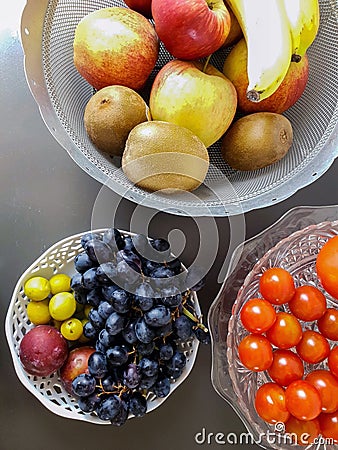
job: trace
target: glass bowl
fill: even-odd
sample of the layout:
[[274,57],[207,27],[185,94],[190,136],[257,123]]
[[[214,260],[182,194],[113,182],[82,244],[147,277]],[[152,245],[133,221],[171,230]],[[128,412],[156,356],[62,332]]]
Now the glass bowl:
[[[53,245],[28,267],[19,279],[14,289],[5,320],[5,331],[16,374],[23,385],[49,410],[53,413],[63,417],[103,425],[110,424],[110,421],[103,421],[94,413],[85,413],[81,411],[75,398],[66,391],[59,377],[58,372],[46,377],[33,376],[27,373],[21,365],[19,357],[19,348],[21,340],[27,331],[35,326],[27,319],[26,307],[28,300],[24,293],[24,284],[30,278],[37,275],[49,278],[58,273],[64,273],[72,276],[75,272],[73,261],[78,253],[82,252],[81,237],[85,232],[65,238]],[[179,386],[188,376],[193,367],[197,354],[199,342],[195,337],[179,345],[179,349],[184,353],[187,359],[187,364],[181,376],[175,380],[172,380],[169,396],[162,398],[156,397],[149,392],[147,397],[148,403],[147,414],[160,406]],[[192,292],[191,297],[197,317],[202,316],[196,292]],[[106,229],[90,230],[102,235]],[[124,236],[134,236],[131,232],[121,231]]]
[[[251,436],[253,442],[264,448],[291,450],[304,447],[292,445],[288,441],[282,442],[282,432],[284,428],[281,424],[277,426],[269,425],[257,416],[254,406],[254,396],[258,387],[271,379],[263,372],[254,373],[245,368],[239,360],[237,348],[240,341],[248,332],[242,327],[239,315],[242,305],[250,298],[257,296],[259,278],[263,270],[273,266],[279,266],[288,270],[294,277],[297,285],[312,284],[322,289],[317,279],[315,267],[316,258],[320,249],[328,239],[338,234],[338,205],[327,207],[298,207],[291,210],[265,231],[250,239],[236,249],[229,266],[227,277],[209,310],[208,321],[212,339],[212,363],[211,380],[216,391],[236,412],[243,422]],[[331,450],[336,447],[324,444],[308,446],[307,448],[324,448]],[[337,306],[337,301],[325,293],[328,305]],[[271,439],[271,433],[277,433],[275,440]],[[325,361],[316,367],[325,367]],[[305,365],[305,372],[309,370],[309,366]]]
[[[160,193],[150,193],[132,184],[125,176],[121,168],[120,158],[112,158],[97,150],[90,141],[84,128],[83,117],[85,105],[93,94],[93,89],[76,71],[73,61],[73,41],[75,27],[84,15],[100,8],[126,5],[122,0],[28,0],[21,19],[21,37],[25,59],[25,70],[27,82],[40,110],[41,115],[50,132],[76,163],[89,175],[122,196],[133,202],[177,215],[212,216],[230,216],[275,204],[287,198],[303,187],[313,182],[327,170],[337,156],[338,126],[338,45],[337,8],[335,0],[320,0],[321,19],[319,32],[308,53],[310,67],[309,80],[305,91],[297,103],[285,113],[293,125],[294,141],[292,148],[282,160],[266,168],[249,172],[235,171],[224,162],[220,150],[220,140],[210,147],[210,167],[204,184],[192,193],[187,192],[171,195]],[[159,58],[143,94],[148,99],[151,84],[160,68],[172,58],[161,44]],[[212,56],[211,63],[221,71],[228,49],[221,49]]]

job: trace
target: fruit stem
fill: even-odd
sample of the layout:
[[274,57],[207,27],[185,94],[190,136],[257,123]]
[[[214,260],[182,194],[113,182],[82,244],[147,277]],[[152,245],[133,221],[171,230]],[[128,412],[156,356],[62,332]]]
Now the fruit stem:
[[206,60],[204,64],[202,72],[205,73],[211,57],[213,55],[209,55]]
[[256,103],[260,101],[260,94],[259,92],[254,90],[251,90],[247,92],[246,96],[248,100]]
[[182,310],[183,314],[184,314],[189,318],[196,323],[197,327],[201,328],[203,331],[208,332],[208,330],[192,313],[183,306]]
[[302,57],[301,55],[293,54],[291,58],[291,61],[294,62],[299,63],[301,61]]

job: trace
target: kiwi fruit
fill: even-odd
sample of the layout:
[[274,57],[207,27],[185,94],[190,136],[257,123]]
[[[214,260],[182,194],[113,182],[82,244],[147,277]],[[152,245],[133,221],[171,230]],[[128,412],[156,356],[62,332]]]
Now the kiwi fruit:
[[91,97],[86,105],[84,113],[84,123],[86,131],[90,139],[96,148],[113,156],[121,156],[129,133],[135,126],[150,119],[150,114],[148,106],[142,97],[136,92],[128,87],[117,85],[114,85],[103,88],[98,91]]
[[292,144],[293,140],[293,130],[290,121],[284,116],[280,114],[267,112],[258,112],[243,117],[234,122],[223,137],[221,145],[221,149],[224,160],[234,169],[244,171],[250,171],[260,169],[270,165],[280,160],[286,155]]
[[203,183],[209,167],[209,157],[207,149],[200,139],[187,128],[172,123],[161,121],[150,121],[138,125],[129,133],[122,159],[122,168],[126,176],[136,185],[148,191],[164,190],[168,193],[178,192],[176,190],[192,191]]

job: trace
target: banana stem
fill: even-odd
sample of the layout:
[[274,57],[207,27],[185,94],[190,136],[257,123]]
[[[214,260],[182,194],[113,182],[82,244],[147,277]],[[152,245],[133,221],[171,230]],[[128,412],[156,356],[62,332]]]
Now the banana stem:
[[254,90],[249,90],[246,95],[248,100],[256,103],[260,101],[260,94],[259,92]]
[[301,61],[302,57],[300,55],[294,54],[293,53],[291,60],[293,62],[299,63]]

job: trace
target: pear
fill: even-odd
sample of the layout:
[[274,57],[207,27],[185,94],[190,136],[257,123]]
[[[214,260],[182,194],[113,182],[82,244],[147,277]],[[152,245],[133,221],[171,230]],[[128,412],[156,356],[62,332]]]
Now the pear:
[[122,168],[126,176],[136,185],[146,190],[153,191],[164,190],[168,193],[178,192],[176,190],[192,191],[203,183],[209,167],[209,157],[207,149],[200,139],[187,128],[172,123],[161,121],[150,121],[138,125],[129,133],[122,159]]

